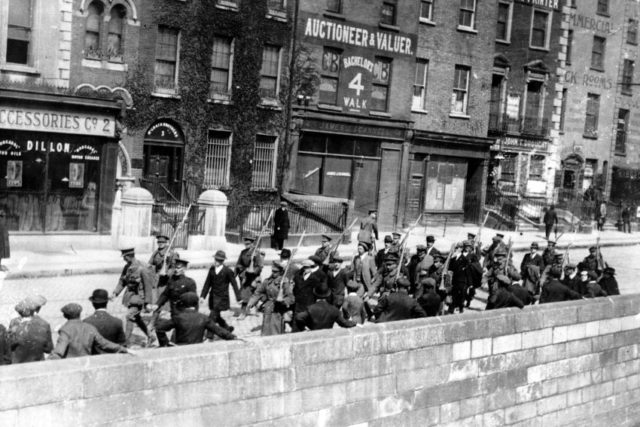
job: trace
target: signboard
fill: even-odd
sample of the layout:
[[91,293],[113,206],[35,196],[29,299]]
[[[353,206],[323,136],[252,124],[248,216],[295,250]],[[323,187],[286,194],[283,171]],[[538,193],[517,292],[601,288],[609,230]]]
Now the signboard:
[[72,113],[60,112],[52,110],[19,107],[0,106],[0,129],[6,129],[26,131],[32,131],[106,137],[115,137],[115,119],[111,116],[99,114]]
[[517,3],[549,9],[559,10],[561,5],[560,4],[560,0],[513,0]]
[[182,134],[175,126],[170,123],[162,121],[163,122],[158,122],[149,128],[145,136],[145,140],[154,140],[172,142],[180,143],[183,142]]
[[[100,161],[100,150],[94,146],[89,144],[75,143],[66,141],[54,140],[53,141],[47,140],[42,141],[33,139],[20,139],[16,138],[15,140],[11,139],[0,140],[0,157],[13,157],[21,158],[25,155],[33,152],[66,154],[70,155],[71,160],[80,161]],[[74,136],[70,139],[76,140]]]
[[545,151],[547,150],[548,142],[545,140],[529,139],[525,138],[505,137],[502,141],[502,145],[506,147],[515,147],[530,150],[540,150]]
[[69,165],[69,188],[84,188],[84,169],[85,165],[82,163],[75,163],[71,162]]

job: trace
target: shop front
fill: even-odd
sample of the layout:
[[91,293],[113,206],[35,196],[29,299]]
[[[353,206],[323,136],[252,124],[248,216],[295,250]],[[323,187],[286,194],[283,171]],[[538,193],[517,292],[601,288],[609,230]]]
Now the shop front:
[[494,147],[495,151],[491,154],[494,159],[498,153],[502,154],[502,159],[495,162],[500,172],[496,183],[500,191],[504,194],[510,194],[531,197],[546,198],[547,184],[545,177],[548,154],[548,141],[544,139],[536,139],[520,137],[501,137]]
[[75,111],[69,107],[31,104],[27,106],[17,103],[8,104],[4,98],[0,108],[0,208],[5,212],[7,225],[10,231],[43,233],[56,232],[91,232],[105,233],[109,231],[115,181],[118,145],[115,136],[115,115],[102,112],[91,113]]

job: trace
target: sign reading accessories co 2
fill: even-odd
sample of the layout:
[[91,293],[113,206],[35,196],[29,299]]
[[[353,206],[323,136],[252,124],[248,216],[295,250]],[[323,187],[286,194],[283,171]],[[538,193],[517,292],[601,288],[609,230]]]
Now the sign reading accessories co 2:
[[0,129],[6,129],[28,131],[33,131],[57,133],[109,137],[115,137],[115,119],[111,116],[97,114],[69,113],[50,110],[16,107],[0,106]]

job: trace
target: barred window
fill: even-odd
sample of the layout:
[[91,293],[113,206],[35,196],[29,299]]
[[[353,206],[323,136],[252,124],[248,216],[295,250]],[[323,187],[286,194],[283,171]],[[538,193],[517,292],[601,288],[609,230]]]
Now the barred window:
[[213,40],[213,48],[210,79],[211,83],[210,94],[212,98],[216,94],[228,95],[230,90],[232,59],[232,39],[227,37],[219,37],[215,36]]
[[275,175],[276,137],[268,135],[259,135],[256,135],[253,163],[252,184],[252,188],[259,189],[270,189],[275,187],[274,179]]
[[263,49],[261,74],[260,87],[260,93],[262,98],[276,98],[278,94],[278,81],[280,62],[280,52],[281,50],[279,46],[265,45]]
[[156,43],[155,80],[155,89],[175,91],[176,87],[177,77],[178,49],[179,43],[179,30],[163,26],[159,26]]
[[545,163],[545,156],[541,155],[532,155],[530,159],[530,163],[529,176],[530,179],[537,179],[539,180],[543,178],[544,169]]
[[204,183],[205,187],[210,188],[224,187],[229,185],[229,172],[231,152],[231,133],[222,131],[209,131],[207,145],[205,160],[205,178]]

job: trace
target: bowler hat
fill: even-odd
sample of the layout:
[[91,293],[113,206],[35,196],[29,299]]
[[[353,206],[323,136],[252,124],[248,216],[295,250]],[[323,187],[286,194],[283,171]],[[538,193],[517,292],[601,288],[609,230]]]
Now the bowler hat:
[[390,243],[394,240],[393,239],[391,235],[386,235],[384,238],[384,242],[386,243]]
[[290,259],[292,255],[291,250],[284,248],[286,249],[282,249],[280,253],[280,258],[286,259]]
[[199,302],[199,300],[198,295],[194,292],[187,292],[181,295],[179,300],[181,304],[185,307],[197,307]]
[[215,259],[220,261],[224,261],[226,259],[226,255],[224,251],[220,250],[219,250],[215,253],[214,258]]
[[309,256],[308,259],[313,262],[313,263],[317,265],[321,265],[323,262],[323,261],[319,256],[313,255],[311,256]]
[[547,240],[547,245],[554,245],[555,247],[556,243],[554,240],[553,240]]
[[283,201],[280,202],[280,205],[284,207],[287,207],[288,206],[288,202],[287,202],[283,200]]
[[426,241],[429,242],[435,242],[435,237],[433,235],[429,235],[426,237]]
[[81,311],[82,313],[82,308],[79,304],[75,303],[69,303],[62,307],[61,310],[64,316],[71,319],[80,317]]
[[410,281],[407,278],[403,277],[401,277],[397,279],[396,282],[397,287],[404,288],[409,288],[411,284],[410,285]]
[[367,242],[359,241],[358,244],[358,246],[362,246],[365,251],[365,252],[369,251],[370,247],[368,243]]
[[437,254],[433,255],[434,262],[440,260],[438,261],[444,262],[445,258],[442,254]]
[[135,253],[135,248],[127,248],[125,249],[121,249],[121,256],[132,255],[136,254]]
[[331,291],[327,284],[323,283],[321,283],[316,286],[315,286],[313,290],[313,294],[318,298],[327,298],[331,295]]
[[108,302],[109,298],[109,295],[107,290],[103,289],[95,289],[92,294],[89,298],[90,301],[94,303],[103,303]]
[[168,242],[170,240],[168,236],[164,235],[157,235],[156,238],[157,241],[161,241]]

